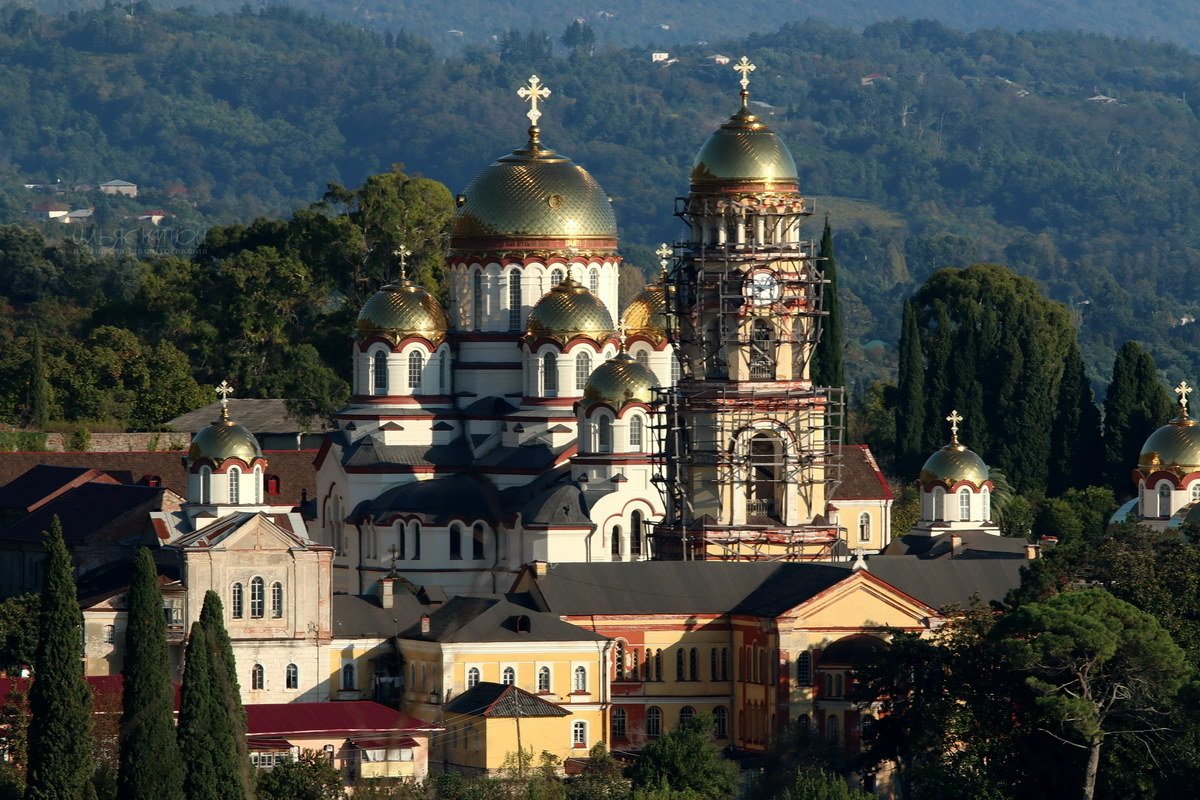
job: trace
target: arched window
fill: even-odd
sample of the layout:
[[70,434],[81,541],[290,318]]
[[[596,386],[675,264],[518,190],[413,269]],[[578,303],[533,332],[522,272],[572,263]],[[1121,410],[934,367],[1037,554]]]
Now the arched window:
[[753,517],[764,517],[779,520],[783,520],[782,511],[777,500],[781,492],[781,487],[785,482],[781,477],[783,462],[783,444],[777,437],[768,433],[759,433],[752,437],[749,443],[750,479],[747,486],[747,515]]
[[584,748],[587,744],[587,739],[586,722],[582,721],[575,721],[572,725],[572,746],[578,748]]
[[662,713],[661,709],[655,706],[650,706],[646,712],[646,734],[648,738],[656,738],[662,735]]
[[410,389],[415,390],[421,388],[422,382],[422,376],[424,365],[424,359],[421,351],[413,350],[408,357],[408,382]]
[[262,470],[260,466],[255,466],[253,473],[254,504],[261,505],[263,501],[263,489]]
[[858,536],[860,542],[869,542],[871,538],[870,514],[866,512],[860,513],[858,524]]
[[550,284],[552,288],[563,282],[564,278],[564,271],[559,268],[554,268],[551,272]]
[[542,365],[542,373],[543,395],[547,397],[551,397],[556,396],[558,388],[558,375],[557,356],[553,353],[546,353],[543,358]]
[[236,467],[231,467],[228,474],[229,492],[229,504],[235,505],[240,503],[240,488],[241,470]]
[[718,706],[713,710],[714,730],[714,737],[717,739],[724,739],[728,738],[728,712],[726,708],[722,706]]
[[211,502],[211,490],[212,474],[211,469],[207,466],[203,466],[200,471],[200,503],[206,504]]
[[448,351],[444,350],[438,355],[438,367],[439,379],[438,392],[442,394],[450,394],[451,389],[450,385],[448,363],[449,365],[449,355]]
[[642,349],[635,354],[635,361],[640,365],[649,369],[649,351]]
[[283,617],[284,607],[284,600],[283,587],[280,582],[274,582],[271,587],[271,595],[272,617],[277,619]]
[[505,685],[515,685],[515,669],[510,666],[503,669],[501,682]]
[[680,709],[679,716],[679,723],[682,724],[693,718],[695,715],[695,711],[693,707],[689,705],[685,705]]
[[611,532],[611,559],[618,562],[622,557],[622,543],[621,539],[622,533],[621,526],[614,525]]
[[720,655],[721,679],[724,680],[728,680],[729,676],[729,652],[728,648],[722,648]]
[[413,523],[413,537],[412,541],[413,545],[413,560],[420,560],[421,556],[421,526],[419,522],[415,521]]
[[642,511],[637,510],[631,511],[631,527],[630,550],[631,557],[640,557],[642,553],[642,545],[644,536]]
[[539,693],[549,693],[551,690],[551,672],[549,666],[543,666],[538,669],[537,678],[537,687]]
[[686,680],[686,656],[684,648],[681,647],[676,650],[676,680],[681,682]]
[[467,677],[466,684],[468,689],[475,687],[480,681],[481,675],[480,670],[476,667],[470,667],[467,672]]
[[1200,501],[1200,481],[1194,481],[1190,487],[1190,501],[1195,502]]
[[834,697],[844,697],[844,675],[840,672],[834,675]]
[[756,319],[753,324],[751,330],[750,353],[750,379],[755,380],[773,380],[775,376],[776,349],[774,331],[770,323],[762,319]]
[[945,491],[940,487],[935,487],[932,494],[933,510],[933,521],[942,521],[945,519],[944,504],[944,499]]
[[341,689],[344,691],[354,691],[357,687],[356,681],[355,668],[352,663],[345,663],[341,672]]
[[641,452],[643,448],[643,432],[644,424],[641,415],[634,414],[629,418],[629,447],[632,452]]
[[264,609],[265,603],[264,590],[265,586],[262,577],[254,577],[250,583],[250,614],[252,618],[259,619],[264,616]]
[[251,686],[252,690],[263,690],[265,685],[265,672],[264,667],[260,664],[253,664],[251,672]]
[[1168,483],[1164,482],[1159,485],[1158,493],[1160,506],[1158,515],[1162,518],[1166,518],[1170,517],[1171,494],[1172,494],[1171,486]]
[[472,326],[474,330],[481,330],[483,326],[483,276],[481,271],[475,271],[472,280]]
[[243,616],[243,603],[244,599],[243,594],[243,585],[239,582],[235,582],[231,588],[231,600],[230,605],[232,618],[240,620]]
[[388,381],[387,358],[385,351],[377,351],[372,358],[373,390],[374,394],[379,395],[386,395],[388,388]]
[[285,687],[290,690],[294,690],[298,689],[299,682],[298,679],[298,668],[296,664],[292,663],[287,665],[285,669]]
[[521,330],[522,300],[521,275],[520,270],[514,269],[508,273],[508,301],[509,305],[508,316],[508,327],[510,331],[517,331]]
[[627,738],[627,733],[628,717],[627,712],[624,708],[618,707],[614,707],[611,714],[611,732],[613,737],[618,738]]
[[603,453],[611,452],[612,448],[612,419],[604,414],[600,414],[597,419],[597,428],[598,452]]
[[588,281],[588,286],[591,293],[598,296],[599,288],[599,272],[597,268],[594,267],[589,270]]
[[824,686],[823,697],[833,697],[833,677],[831,673],[825,673],[823,682]]
[[576,354],[575,361],[575,387],[576,391],[582,393],[585,387],[591,371],[591,361],[590,354],[586,351],[582,351]]
[[830,742],[836,743],[840,740],[839,723],[838,717],[832,714],[826,718],[826,734]]
[[811,722],[809,716],[805,714],[797,716],[797,724],[801,732],[807,734],[811,732]]
[[970,507],[971,493],[968,488],[964,487],[958,492],[959,506],[959,517],[961,521],[969,521],[971,518],[971,509]]
[[573,672],[573,691],[578,692],[587,692],[587,671],[585,667],[581,665],[576,667]]
[[485,557],[485,539],[486,533],[484,527],[481,523],[477,523],[473,526],[472,541],[472,560],[483,560]]
[[[986,486],[981,489],[981,503],[982,519],[985,521],[990,521],[991,517],[990,491]],[[1195,496],[1193,499],[1197,499]]]
[[614,680],[621,681],[627,679],[627,665],[626,661],[627,657],[627,651],[626,644],[624,640],[619,639],[615,641],[614,652]]
[[453,523],[449,529],[449,558],[452,560],[462,560],[462,531],[461,526],[457,523]]
[[810,651],[806,650],[800,653],[797,658],[797,675],[796,679],[799,686],[804,687],[811,687],[812,683],[812,656]]

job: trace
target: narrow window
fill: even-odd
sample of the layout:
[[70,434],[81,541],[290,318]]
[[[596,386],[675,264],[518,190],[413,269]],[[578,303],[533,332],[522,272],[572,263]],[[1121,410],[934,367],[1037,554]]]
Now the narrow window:
[[643,418],[639,415],[634,415],[630,418],[629,425],[629,447],[632,452],[641,452],[643,448]]
[[644,536],[642,511],[637,510],[631,511],[631,524],[630,551],[631,557],[640,557],[642,553]]
[[476,667],[470,667],[467,672],[467,688],[469,689],[475,687],[480,681],[480,670]]
[[622,557],[621,527],[617,525],[612,527],[611,538],[611,559],[614,561],[620,561]]
[[751,331],[750,354],[750,379],[755,380],[773,380],[775,376],[775,351],[774,332],[769,322],[758,318],[753,324]]
[[285,685],[287,689],[292,690],[298,689],[298,666],[294,664],[288,664],[285,671]]
[[509,278],[508,283],[508,326],[510,331],[519,331],[521,327],[522,305],[521,274],[519,270],[513,269],[508,274]]
[[945,491],[940,487],[935,487],[932,495],[933,509],[933,521],[942,521],[945,519],[944,502]]
[[806,650],[800,653],[797,658],[797,682],[800,687],[811,687],[812,683],[812,656],[810,651]]
[[870,517],[868,513],[865,512],[860,515],[858,527],[859,531],[859,542],[868,542],[871,540]]
[[480,523],[476,523],[473,528],[472,543],[472,558],[475,560],[483,560],[485,557],[485,533],[484,526]]
[[260,577],[256,577],[251,580],[250,587],[250,613],[252,618],[258,619],[264,617],[264,580]]
[[716,739],[724,739],[728,738],[728,712],[726,708],[722,706],[718,706],[713,710],[714,728],[714,735]]
[[844,677],[842,673],[837,673],[834,677],[834,697],[844,697]]
[[615,643],[614,656],[614,680],[621,681],[626,679],[626,643],[622,640],[618,639]]
[[200,472],[200,503],[206,504],[211,502],[211,492],[212,474],[211,469],[207,466],[203,466]]
[[627,738],[627,725],[628,717],[627,712],[624,708],[616,707],[612,709],[611,724],[611,730],[614,738]]
[[420,351],[414,350],[408,355],[408,381],[410,389],[415,390],[421,388],[424,363],[423,355]]
[[[356,688],[356,681],[355,668],[352,663],[348,663],[343,666],[341,675],[342,681],[341,687],[343,691],[354,691]],[[424,669],[424,664],[421,668]]]
[[456,523],[451,525],[449,531],[449,558],[452,560],[462,560],[462,531],[460,526]]
[[[990,494],[989,490],[986,486],[982,488],[981,494],[982,516],[983,521],[990,521],[991,517],[991,511]],[[1199,487],[1194,487],[1192,492],[1193,496],[1193,501],[1200,498],[1200,492],[1196,492]]]
[[827,736],[830,742],[837,743],[840,738],[838,717],[831,715],[826,718],[826,728]]
[[693,681],[697,681],[700,679],[699,674],[699,657],[697,648],[692,648],[689,653],[689,679]]
[[413,526],[413,560],[420,560],[421,556],[421,527],[420,523],[414,521]]
[[112,625],[105,625],[103,629],[103,642],[106,644],[113,644],[115,641],[115,627]]
[[476,330],[481,330],[483,326],[483,277],[481,271],[476,271],[473,276],[472,297],[473,328]]
[[656,706],[652,706],[647,709],[646,716],[646,734],[648,738],[656,738],[661,736],[662,728],[662,710]]
[[240,486],[241,470],[236,467],[232,467],[229,471],[228,475],[229,489],[229,503],[233,505],[239,504],[240,500]]
[[284,604],[283,585],[279,582],[274,582],[271,587],[272,617],[277,619],[283,617]]
[[449,355],[448,351],[442,351],[438,358],[439,386],[438,391],[442,394],[450,394],[449,372],[448,369]]
[[597,268],[593,267],[589,272],[588,283],[590,292],[593,294],[598,295],[599,289],[599,272]]
[[678,648],[676,652],[676,681],[686,681],[686,655],[683,648]]
[[638,364],[649,369],[649,352],[646,350],[639,350],[635,355],[635,359]]
[[581,748],[586,747],[587,742],[586,727],[586,722],[582,721],[575,721],[572,726],[572,743],[573,747]]
[[387,357],[385,351],[377,351],[373,356],[372,360],[373,368],[373,390],[375,395],[386,395],[388,390]]
[[598,452],[603,453],[611,452],[612,448],[612,419],[606,415],[601,414],[598,418]]
[[502,683],[506,685],[515,685],[515,669],[509,665],[509,667],[505,667],[502,673]]
[[558,377],[557,356],[553,353],[547,353],[543,358],[542,370],[543,388],[543,396],[550,397],[556,396],[558,388]]
[[231,616],[235,619],[241,619],[243,616],[243,585],[239,582],[235,582],[231,588]]
[[729,676],[729,655],[728,648],[722,648],[720,656],[721,674],[721,680],[728,680]]
[[265,685],[265,672],[264,667],[260,664],[254,664],[252,668],[251,677],[251,686],[253,690],[263,690]]
[[587,692],[587,672],[585,667],[581,665],[576,667],[573,674],[573,690],[576,692]]
[[549,693],[551,690],[551,674],[549,666],[543,666],[538,669],[537,685],[539,693]]
[[711,680],[716,681],[720,679],[720,676],[718,666],[718,649],[713,647],[710,651],[710,672]]
[[582,393],[585,387],[591,372],[591,361],[590,354],[585,351],[580,351],[575,358],[575,387],[577,392]]
[[263,488],[262,471],[261,467],[256,466],[253,473],[255,505],[261,505],[263,501]]
[[968,521],[971,519],[970,498],[970,490],[964,487],[959,492],[959,516],[961,521]]
[[562,283],[564,279],[564,270],[556,268],[551,271],[551,288],[552,288]]

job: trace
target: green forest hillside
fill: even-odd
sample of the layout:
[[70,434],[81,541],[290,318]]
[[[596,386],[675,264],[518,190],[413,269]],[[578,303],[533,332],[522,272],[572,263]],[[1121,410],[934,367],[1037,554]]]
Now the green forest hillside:
[[202,11],[235,13],[246,7],[285,6],[380,31],[404,31],[428,38],[439,50],[456,51],[466,44],[487,43],[511,28],[560,30],[577,18],[593,24],[599,41],[620,46],[635,45],[674,46],[748,35],[810,18],[856,29],[899,17],[936,20],[957,29],[999,28],[1012,31],[1057,29],[1171,42],[1200,50],[1200,8],[1185,0],[1145,0],[1136,4],[1114,0],[1058,0],[1051,2],[1000,0],[985,3],[966,0],[845,0],[836,4],[811,0],[759,0],[752,5],[721,0],[603,0],[444,0],[434,3],[423,0],[158,0],[154,2],[114,3],[108,0],[28,0],[22,4],[50,14],[115,5],[135,9],[192,7]]
[[[0,221],[19,221],[42,197],[22,186],[33,181],[70,187],[119,177],[140,184],[145,198],[131,201],[64,194],[67,204],[94,203],[100,239],[121,227],[134,207],[162,206],[187,230],[281,214],[320,199],[329,181],[353,186],[397,163],[459,191],[487,161],[523,142],[524,120],[514,89],[535,70],[554,91],[542,120],[546,141],[588,167],[614,197],[627,258],[647,267],[652,246],[677,234],[672,200],[685,190],[691,158],[709,131],[736,106],[736,74],[705,59],[712,47],[683,48],[669,67],[651,63],[648,49],[565,48],[543,36],[510,33],[493,48],[468,48],[461,57],[441,58],[422,39],[373,33],[279,9],[213,17],[185,11],[126,15],[123,7],[51,19],[10,5],[0,18]],[[992,260],[1039,279],[1050,295],[1068,304],[1081,329],[1085,360],[1095,381],[1109,374],[1114,348],[1127,338],[1143,339],[1169,374],[1193,376],[1200,362],[1200,328],[1190,323],[1199,301],[1200,155],[1195,103],[1200,102],[1200,58],[1175,47],[1064,33],[959,33],[934,22],[875,23],[860,34],[807,22],[719,47],[754,59],[753,100],[794,149],[805,188],[832,217],[844,281],[853,377],[859,382],[891,372],[901,303],[935,268]],[[81,228],[48,223],[58,236]]]

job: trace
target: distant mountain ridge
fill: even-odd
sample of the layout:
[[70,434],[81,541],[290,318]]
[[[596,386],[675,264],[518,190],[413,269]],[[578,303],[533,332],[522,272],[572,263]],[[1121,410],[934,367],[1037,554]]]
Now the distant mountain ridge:
[[[236,12],[246,7],[256,10],[281,4],[327,18],[382,31],[403,31],[428,38],[439,50],[456,50],[464,43],[485,43],[507,30],[544,29],[556,38],[576,17],[592,23],[600,42],[621,46],[675,46],[775,30],[783,24],[811,18],[860,30],[871,23],[898,18],[936,20],[965,32],[985,27],[1013,31],[1059,29],[1175,43],[1200,52],[1200,4],[1186,0],[1052,0],[844,0],[834,3],[811,0],[759,0],[752,5],[721,0],[551,0],[269,0],[156,0],[149,4],[131,3],[131,7],[175,8],[189,6],[204,12]],[[26,0],[26,4],[46,14],[101,7],[112,0]]]

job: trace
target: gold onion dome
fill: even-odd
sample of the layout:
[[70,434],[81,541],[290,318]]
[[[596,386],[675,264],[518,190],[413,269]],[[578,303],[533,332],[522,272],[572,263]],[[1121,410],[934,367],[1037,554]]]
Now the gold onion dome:
[[530,312],[527,323],[526,335],[530,340],[550,339],[564,345],[576,336],[583,336],[596,341],[601,341],[612,336],[615,330],[610,313],[604,303],[573,278],[567,278],[558,284],[539,300]]
[[924,484],[943,482],[949,485],[953,485],[961,481],[966,481],[978,488],[989,479],[989,468],[976,453],[955,441],[933,453],[925,463],[920,472],[920,481]]
[[1200,426],[1184,413],[1159,428],[1150,435],[1142,447],[1138,464],[1139,471],[1146,475],[1161,470],[1169,471],[1181,476],[1200,470]]
[[438,301],[422,287],[408,280],[401,280],[385,286],[369,298],[358,315],[356,326],[356,334],[360,340],[380,336],[396,343],[410,336],[421,336],[436,345],[443,340],[449,328],[447,316]]
[[667,289],[661,281],[647,285],[630,303],[621,316],[623,330],[628,337],[643,336],[650,340],[655,346],[660,346],[667,341]]
[[227,407],[223,405],[220,418],[194,435],[188,453],[188,459],[193,464],[201,460],[208,460],[218,465],[227,459],[236,458],[248,463],[257,458],[262,458],[262,450],[255,436],[243,426],[229,418]]
[[588,407],[605,402],[615,409],[620,409],[626,402],[640,402],[648,404],[654,400],[654,388],[660,385],[656,375],[647,367],[639,363],[627,353],[621,353],[602,364],[590,375],[583,391],[583,405]]

